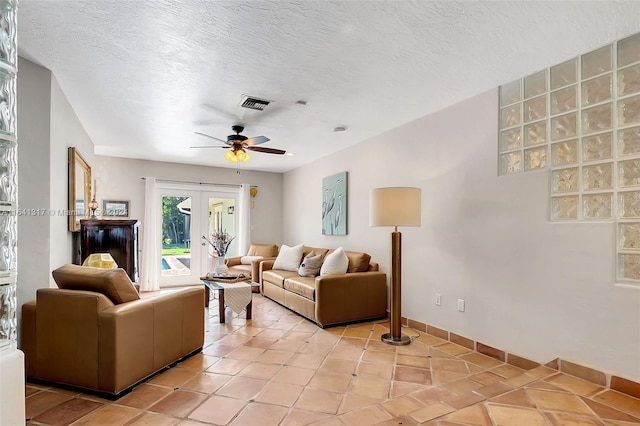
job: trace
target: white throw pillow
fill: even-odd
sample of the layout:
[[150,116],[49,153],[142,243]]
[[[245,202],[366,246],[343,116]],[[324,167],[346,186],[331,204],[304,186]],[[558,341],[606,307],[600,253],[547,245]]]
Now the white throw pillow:
[[341,246],[334,251],[326,256],[320,271],[320,275],[326,275],[343,274],[347,272],[349,261]]
[[256,260],[260,260],[264,258],[263,256],[242,256],[240,262],[241,260],[241,264],[249,265],[253,263],[252,262]]
[[274,262],[272,269],[275,270],[281,270],[292,271],[297,272],[301,262],[303,253],[303,245],[301,244],[293,247],[290,247],[286,245],[282,245],[279,252],[277,257]]

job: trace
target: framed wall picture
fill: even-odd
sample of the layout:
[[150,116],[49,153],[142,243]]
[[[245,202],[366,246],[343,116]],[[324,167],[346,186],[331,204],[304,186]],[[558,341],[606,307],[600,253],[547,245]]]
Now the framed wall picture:
[[102,217],[129,217],[129,200],[103,200]]
[[325,177],[322,182],[322,235],[347,235],[347,172],[342,172],[331,176]]
[[88,205],[91,198],[91,167],[74,147],[68,147],[68,211],[69,209],[68,227],[69,231],[74,232],[80,231],[80,219],[88,217]]

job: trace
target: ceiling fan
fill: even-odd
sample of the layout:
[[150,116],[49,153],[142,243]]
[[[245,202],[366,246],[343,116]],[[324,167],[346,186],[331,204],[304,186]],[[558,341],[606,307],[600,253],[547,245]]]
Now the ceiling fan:
[[227,160],[235,164],[240,161],[245,162],[249,161],[250,157],[246,150],[271,154],[277,154],[282,155],[287,151],[273,148],[268,148],[256,146],[267,142],[271,139],[264,136],[258,136],[250,138],[240,134],[245,128],[241,125],[233,125],[232,130],[237,134],[228,136],[226,141],[204,133],[198,132],[194,133],[216,140],[226,145],[204,146],[194,146],[190,148],[230,148],[224,155]]

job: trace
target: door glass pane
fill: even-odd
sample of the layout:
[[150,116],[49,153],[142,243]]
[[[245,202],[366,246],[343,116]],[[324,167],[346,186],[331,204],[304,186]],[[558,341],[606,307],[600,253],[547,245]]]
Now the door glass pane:
[[172,276],[191,275],[191,197],[185,196],[162,196],[162,248],[161,275],[167,277]]
[[[208,244],[208,270],[213,271],[221,258],[237,256],[237,239],[235,221],[237,213],[234,199],[209,197],[207,202],[209,211],[208,230],[208,237],[211,244]],[[228,234],[223,238],[215,238],[225,234]],[[215,249],[212,245],[215,245]]]

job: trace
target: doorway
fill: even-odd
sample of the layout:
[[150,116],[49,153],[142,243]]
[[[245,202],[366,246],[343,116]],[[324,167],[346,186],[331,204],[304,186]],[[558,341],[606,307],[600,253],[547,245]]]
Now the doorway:
[[239,232],[239,222],[236,218],[238,213],[239,188],[225,188],[221,190],[206,190],[202,188],[194,189],[184,185],[180,188],[174,187],[162,187],[157,189],[157,197],[161,199],[160,226],[161,237],[159,282],[161,287],[197,284],[201,284],[200,278],[214,269],[220,259],[209,242],[213,232],[227,232],[233,239],[227,250],[226,257],[237,255],[239,245],[236,237]]

